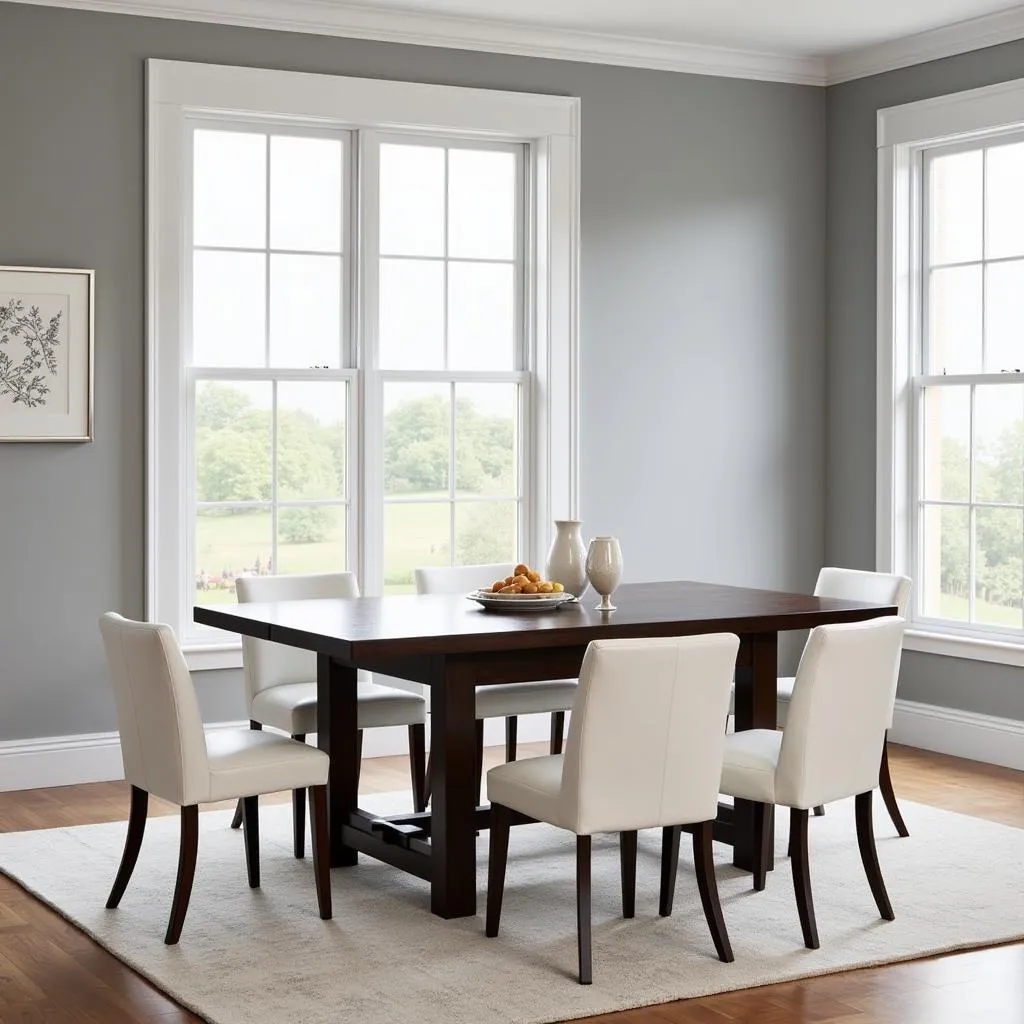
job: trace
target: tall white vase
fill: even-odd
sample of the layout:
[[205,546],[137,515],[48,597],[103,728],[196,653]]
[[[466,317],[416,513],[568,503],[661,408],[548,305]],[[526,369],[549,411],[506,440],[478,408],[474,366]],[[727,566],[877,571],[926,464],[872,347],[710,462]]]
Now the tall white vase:
[[586,560],[586,572],[590,583],[603,600],[595,607],[601,611],[614,611],[616,606],[611,603],[611,597],[620,582],[622,571],[622,559],[619,541],[614,537],[595,537],[590,544]]
[[545,578],[563,585],[565,592],[572,594],[578,598],[584,593],[588,585],[586,569],[586,559],[587,551],[581,536],[581,520],[555,520],[556,532],[548,556],[545,571]]

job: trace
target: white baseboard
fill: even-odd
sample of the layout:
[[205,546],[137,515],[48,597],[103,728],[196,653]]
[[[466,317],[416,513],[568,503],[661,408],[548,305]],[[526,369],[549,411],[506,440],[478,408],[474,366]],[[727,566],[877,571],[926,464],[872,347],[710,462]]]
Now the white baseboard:
[[[897,700],[893,726],[888,736],[894,742],[1024,771],[1024,722],[909,701]],[[122,779],[123,772],[117,732],[8,741],[0,741],[0,792]],[[364,736],[364,758],[407,754],[407,729],[400,727],[367,730]],[[550,716],[545,713],[519,717],[518,737],[520,744],[549,739]],[[485,745],[496,746],[504,743],[504,720],[494,719],[485,722]],[[206,726],[210,729],[245,727],[247,722],[226,722]]]
[[[70,785],[92,782],[118,780],[124,777],[118,732],[107,732],[0,742],[0,792]],[[209,730],[237,728],[249,725],[246,721],[217,723],[206,726]]]
[[[0,792],[71,785],[92,782],[119,780],[124,777],[118,733],[108,732],[0,742]],[[407,730],[404,726],[365,730],[363,757],[376,757],[408,754]],[[519,716],[518,737],[520,743],[549,739],[550,716],[538,714]],[[495,719],[485,722],[485,745],[504,744],[504,721]],[[207,730],[247,727],[248,721],[209,724]],[[429,728],[426,742],[429,749]]]
[[1024,771],[1024,721],[986,715],[911,701],[897,700],[889,737],[893,742]]

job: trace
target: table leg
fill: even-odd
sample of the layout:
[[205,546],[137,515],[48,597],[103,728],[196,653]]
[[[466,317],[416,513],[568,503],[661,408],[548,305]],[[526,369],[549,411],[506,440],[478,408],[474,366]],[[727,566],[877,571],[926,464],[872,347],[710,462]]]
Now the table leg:
[[[778,633],[763,633],[744,637],[741,642],[748,646],[751,654],[749,666],[737,669],[735,696],[735,730],[740,731],[753,728],[774,729],[776,725],[778,658]],[[754,871],[755,831],[755,805],[750,801],[735,799],[734,804],[734,866],[749,871]],[[764,871],[774,868],[774,809],[769,809],[768,835],[765,850]]]
[[317,727],[318,748],[330,756],[327,793],[331,867],[353,866],[357,861],[357,850],[343,844],[341,826],[358,807],[359,750],[357,692],[357,670],[353,667],[344,665],[327,655],[319,654],[317,658]]
[[431,855],[432,862],[431,911],[444,919],[476,914],[476,859],[475,816],[476,803],[475,756],[475,672],[468,662],[454,658],[439,657],[431,676],[431,736],[432,802]]

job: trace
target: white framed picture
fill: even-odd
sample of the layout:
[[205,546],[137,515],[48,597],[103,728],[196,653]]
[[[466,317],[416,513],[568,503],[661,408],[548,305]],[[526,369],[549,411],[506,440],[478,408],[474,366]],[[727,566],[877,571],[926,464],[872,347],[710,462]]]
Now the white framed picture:
[[66,441],[73,442],[91,441],[93,428],[93,366],[94,270],[0,267],[0,442]]

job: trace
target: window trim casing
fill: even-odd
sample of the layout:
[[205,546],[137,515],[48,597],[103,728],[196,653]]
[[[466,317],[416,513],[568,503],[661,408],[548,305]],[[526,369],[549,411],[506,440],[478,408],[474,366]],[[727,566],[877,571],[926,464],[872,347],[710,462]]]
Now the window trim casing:
[[[185,376],[180,347],[184,249],[176,183],[182,173],[187,114],[227,112],[272,120],[277,117],[348,129],[449,132],[467,137],[529,143],[532,157],[525,174],[535,216],[530,223],[534,264],[527,287],[531,342],[530,367],[536,383],[528,400],[534,449],[530,454],[535,477],[527,514],[530,550],[522,556],[540,563],[545,553],[542,525],[556,518],[579,518],[579,379],[578,356],[579,209],[579,98],[149,59],[147,65],[147,482],[146,616],[181,629],[183,540],[184,460],[173,455],[186,450]],[[192,670],[240,667],[240,644],[235,640],[186,648],[186,660]],[[360,488],[363,466],[350,479]],[[360,416],[365,396],[353,395]]]
[[[877,112],[876,531],[876,569],[913,575],[914,464],[917,440],[913,435],[914,415],[915,340],[919,335],[920,266],[916,262],[914,238],[920,238],[922,223],[918,174],[922,150],[940,145],[977,140],[1024,130],[1024,79],[882,109]],[[912,619],[904,640],[904,649],[1015,666],[1024,666],[1024,644],[985,636],[982,630],[937,629],[933,621],[916,625]]]

